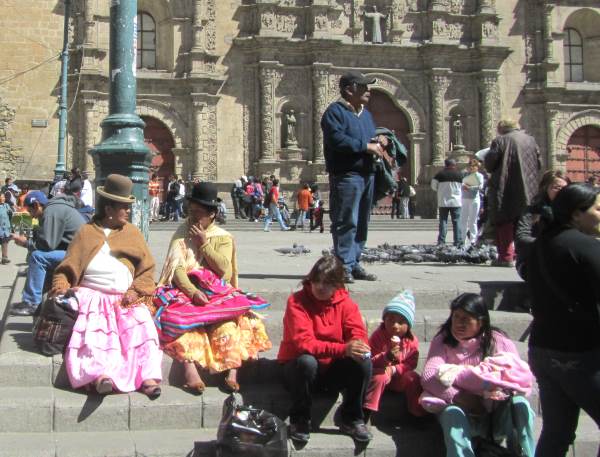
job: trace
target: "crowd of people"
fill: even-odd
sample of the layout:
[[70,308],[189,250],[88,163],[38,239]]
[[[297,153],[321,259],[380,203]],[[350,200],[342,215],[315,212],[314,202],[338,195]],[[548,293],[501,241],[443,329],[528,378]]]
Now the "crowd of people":
[[[432,340],[422,374],[417,373],[419,342],[414,330],[417,308],[413,292],[404,289],[382,308],[380,325],[369,336],[362,316],[346,285],[357,280],[377,280],[359,262],[366,241],[375,183],[374,163],[386,159],[387,139],[376,135],[373,120],[364,106],[368,101],[371,79],[353,70],[340,79],[341,99],[329,106],[322,119],[326,165],[329,176],[333,253],[319,258],[287,301],[277,359],[291,399],[289,437],[298,444],[310,441],[311,409],[316,390],[341,391],[344,399],[334,418],[341,432],[364,444],[373,438],[367,423],[379,409],[383,391],[404,392],[408,412],[417,419],[433,415],[442,427],[447,457],[481,455],[482,447],[504,443],[516,456],[563,457],[574,440],[580,410],[584,410],[600,427],[600,189],[589,184],[571,183],[562,172],[547,170],[538,185],[539,159],[535,140],[505,120],[482,163],[489,174],[486,193],[488,218],[494,228],[501,262],[513,262],[513,236],[516,242],[517,267],[532,292],[532,320],[528,362],[521,359],[513,341],[492,323],[483,297],[468,292],[450,302],[448,317]],[[185,390],[198,395],[206,389],[203,372],[222,373],[223,386],[232,392],[241,389],[237,371],[246,362],[273,347],[262,317],[254,311],[268,305],[258,297],[240,290],[235,238],[218,223],[222,205],[214,183],[195,183],[188,195],[175,175],[167,185],[167,216],[179,221],[183,201],[187,198],[187,215],[174,232],[158,282],[154,280],[155,261],[139,229],[128,222],[134,200],[131,179],[113,173],[98,190],[92,217],[81,198],[85,187],[81,177],[70,176],[47,192],[35,190],[26,193],[21,204],[40,223],[32,238],[3,231],[15,203],[0,200],[0,236],[4,260],[6,238],[29,249],[28,274],[22,301],[12,306],[11,314],[43,316],[42,294],[67,300],[78,314],[64,351],[65,366],[72,388],[88,387],[101,395],[138,390],[153,399],[161,395],[161,362],[164,352],[183,366]],[[439,244],[444,242],[448,214],[454,226],[454,245],[477,242],[481,190],[486,182],[478,161],[471,161],[465,175],[450,158],[430,184],[437,193],[440,217]],[[278,178],[241,177],[231,189],[235,215],[255,220],[264,215],[264,231],[276,220],[282,230],[289,230],[292,218],[284,215]],[[297,193],[296,229],[304,228],[306,217],[322,231],[323,202],[318,187],[303,184]],[[527,399],[537,378],[543,418],[540,440],[535,444],[533,427],[534,413]],[[401,215],[410,217],[410,186],[405,186],[397,195]],[[153,215],[160,186],[150,191]]]

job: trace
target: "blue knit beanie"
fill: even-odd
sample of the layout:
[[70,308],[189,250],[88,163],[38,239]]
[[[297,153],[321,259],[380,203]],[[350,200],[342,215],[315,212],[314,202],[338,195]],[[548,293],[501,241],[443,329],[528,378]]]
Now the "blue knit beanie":
[[414,325],[415,309],[415,299],[411,289],[406,289],[393,298],[384,308],[382,316],[383,318],[388,313],[396,313],[402,315],[407,321],[411,329]]

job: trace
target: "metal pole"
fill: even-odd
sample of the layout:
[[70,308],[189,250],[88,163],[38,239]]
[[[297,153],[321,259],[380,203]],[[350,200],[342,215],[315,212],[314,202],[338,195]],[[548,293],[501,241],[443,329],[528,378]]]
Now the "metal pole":
[[54,170],[55,180],[61,179],[66,170],[65,165],[65,142],[67,126],[67,115],[68,117],[67,106],[68,68],[69,56],[69,25],[71,5],[71,0],[64,0],[64,20],[63,43],[63,47],[61,55],[61,90],[59,100],[59,132],[58,139],[57,162]]
[[136,201],[132,206],[131,221],[138,226],[144,235],[148,237],[149,216],[148,183],[151,152],[144,142],[143,129],[145,125],[136,112],[137,0],[110,0],[110,44],[109,67],[110,91],[109,114],[101,124],[103,131],[102,142],[93,148],[91,152],[93,157],[96,174],[96,185],[102,185],[110,173],[117,173],[130,177],[135,185],[133,190]]

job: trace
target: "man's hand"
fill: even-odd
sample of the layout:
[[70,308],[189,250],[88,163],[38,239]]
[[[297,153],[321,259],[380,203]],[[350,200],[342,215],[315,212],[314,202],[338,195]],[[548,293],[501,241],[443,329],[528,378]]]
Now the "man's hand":
[[351,340],[346,344],[345,353],[346,356],[352,358],[357,361],[362,361],[364,358],[364,354],[370,352],[370,348],[366,343],[361,340]]
[[11,233],[11,238],[17,245],[22,247],[26,247],[28,242],[28,238],[26,236],[13,233],[12,235]]
[[367,153],[371,154],[375,156],[380,157],[383,155],[383,149],[379,143],[368,143],[367,146]]
[[207,241],[206,233],[205,231],[201,226],[197,225],[192,225],[190,228],[189,233],[190,239],[191,237],[193,244],[194,242],[197,246],[201,246],[204,245]]
[[382,147],[385,148],[388,146],[389,142],[388,138],[384,135],[379,135],[377,138],[377,140]]
[[208,303],[209,299],[208,298],[204,292],[197,290],[194,294],[192,300],[193,304],[197,306],[202,306]]

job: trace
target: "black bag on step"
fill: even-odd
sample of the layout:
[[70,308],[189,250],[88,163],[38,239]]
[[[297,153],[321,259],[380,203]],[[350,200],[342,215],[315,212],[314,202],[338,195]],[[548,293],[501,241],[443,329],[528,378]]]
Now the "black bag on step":
[[264,410],[244,405],[239,394],[232,394],[224,401],[222,418],[218,428],[217,441],[217,457],[288,457],[287,427],[285,423],[275,415]]
[[68,291],[65,295],[52,298],[47,298],[42,304],[40,314],[34,322],[33,331],[33,337],[34,343],[41,354],[48,356],[64,353],[63,352],[70,339],[75,322],[78,316],[78,311],[71,306],[70,301],[76,299],[72,291]]

